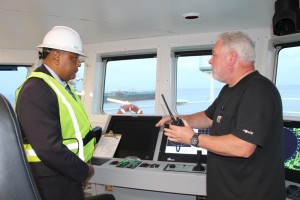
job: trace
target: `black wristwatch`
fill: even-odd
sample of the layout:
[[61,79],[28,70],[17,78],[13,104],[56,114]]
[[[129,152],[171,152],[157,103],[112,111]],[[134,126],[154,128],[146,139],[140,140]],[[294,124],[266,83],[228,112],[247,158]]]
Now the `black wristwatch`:
[[197,147],[198,147],[199,140],[198,137],[200,134],[199,133],[195,133],[191,139],[190,140],[191,145]]

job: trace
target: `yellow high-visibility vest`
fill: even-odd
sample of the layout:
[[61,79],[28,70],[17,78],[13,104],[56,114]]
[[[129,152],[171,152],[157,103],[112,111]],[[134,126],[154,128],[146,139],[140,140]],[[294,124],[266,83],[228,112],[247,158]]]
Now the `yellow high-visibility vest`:
[[[91,139],[85,146],[82,141],[91,130],[91,124],[89,120],[88,116],[80,99],[73,89],[70,87],[72,92],[75,96],[76,100],[71,96],[65,88],[52,77],[44,73],[40,72],[33,72],[27,79],[27,80],[33,77],[42,79],[53,89],[57,96],[59,107],[60,120],[62,137],[63,139],[62,143],[67,146],[70,150],[80,157],[85,162],[89,161],[92,157],[94,151],[95,145],[95,138]],[[30,144],[24,144],[25,151],[29,162],[39,162],[41,161],[38,157],[33,149]],[[18,98],[19,91],[20,91],[23,85],[17,89],[16,96]]]

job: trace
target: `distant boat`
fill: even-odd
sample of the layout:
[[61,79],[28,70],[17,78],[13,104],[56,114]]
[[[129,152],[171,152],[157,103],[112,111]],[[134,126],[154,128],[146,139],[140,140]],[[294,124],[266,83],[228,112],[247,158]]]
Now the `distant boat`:
[[177,102],[176,103],[178,106],[181,105],[188,103],[188,100],[184,99],[177,99]]
[[[121,91],[115,91],[109,92],[104,94],[104,101],[107,102],[116,102],[121,103],[133,101],[148,100],[156,99],[155,98],[155,91],[123,91],[119,90]],[[185,99],[177,99],[177,105],[182,105],[187,103],[189,102]]]
[[155,98],[155,91],[113,91],[104,94],[104,101],[107,102],[107,98],[118,99],[116,100],[127,101],[133,101],[146,100],[150,100]]

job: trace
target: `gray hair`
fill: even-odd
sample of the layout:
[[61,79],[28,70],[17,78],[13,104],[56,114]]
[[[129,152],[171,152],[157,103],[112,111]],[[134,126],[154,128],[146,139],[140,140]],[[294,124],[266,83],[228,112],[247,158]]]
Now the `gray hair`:
[[223,47],[225,50],[232,51],[236,51],[238,56],[240,59],[245,61],[254,63],[255,61],[255,45],[254,43],[249,36],[244,33],[240,31],[235,31],[237,32],[226,32],[219,35],[219,38],[223,40]]

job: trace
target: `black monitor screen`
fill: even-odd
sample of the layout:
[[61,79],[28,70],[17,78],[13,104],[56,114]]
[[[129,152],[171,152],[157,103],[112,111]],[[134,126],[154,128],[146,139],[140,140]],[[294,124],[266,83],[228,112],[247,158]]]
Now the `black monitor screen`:
[[284,124],[284,135],[285,155],[285,164],[284,162],[285,168],[285,172],[286,180],[293,182],[300,183],[300,122],[294,121],[285,121]]
[[[165,161],[186,162],[193,162],[191,163],[199,162],[199,151],[201,151],[201,162],[206,163],[207,150],[202,148],[198,148],[190,145],[180,144],[169,141],[165,135],[164,135],[162,139],[159,156],[159,161]],[[198,132],[202,134],[209,134],[211,129],[207,128],[208,129],[204,129],[198,130],[199,129],[194,129],[195,132]],[[198,152],[198,157],[197,155]]]
[[143,160],[153,160],[154,153],[160,128],[154,125],[163,117],[159,116],[153,116],[131,115],[133,116],[125,115],[114,115],[111,116],[106,129],[104,133],[108,133],[111,131],[115,134],[122,134],[120,142],[114,155],[115,158],[124,158],[128,156],[136,156]]

